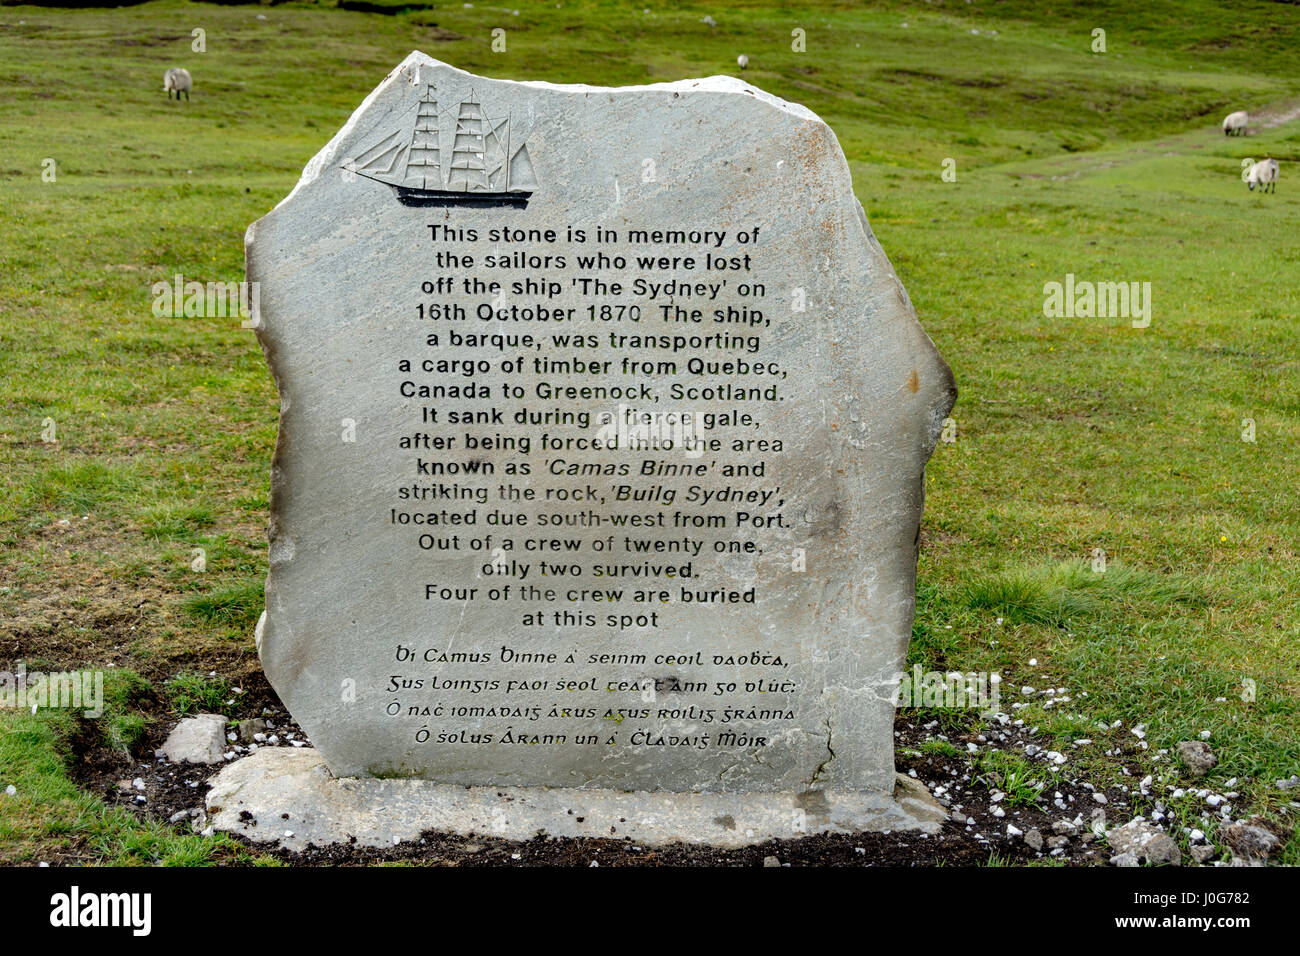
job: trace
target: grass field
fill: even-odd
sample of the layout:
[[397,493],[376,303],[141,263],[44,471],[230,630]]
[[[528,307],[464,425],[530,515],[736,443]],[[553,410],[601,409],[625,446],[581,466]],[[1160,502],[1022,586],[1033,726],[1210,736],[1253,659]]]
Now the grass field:
[[[1300,6],[1269,2],[1054,5],[1025,2],[826,4],[565,2],[499,7],[390,3],[392,16],[303,3],[234,6],[161,0],[113,11],[0,5],[0,669],[112,668],[109,714],[89,729],[64,713],[0,713],[0,802],[0,862],[253,862],[249,851],[112,809],[74,784],[76,759],[87,746],[138,747],[163,717],[201,702],[209,671],[232,687],[256,681],[252,628],[261,608],[269,465],[276,432],[277,397],[254,337],[234,320],[155,318],[150,287],[179,273],[202,282],[243,278],[243,231],[291,189],[303,167],[376,83],[413,48],[487,76],[617,85],[734,72],[738,52],[751,57],[745,80],[816,110],[838,133],[871,223],[959,384],[956,442],[941,444],[930,466],[913,657],[941,668],[1002,671],[1006,687],[1068,687],[1071,705],[1047,709],[1036,696],[1018,714],[1062,739],[1093,738],[1085,771],[1100,782],[1149,772],[1168,784],[1181,779],[1178,764],[1150,756],[1207,730],[1220,761],[1204,786],[1239,791],[1237,814],[1262,813],[1294,833],[1297,810],[1273,781],[1300,771],[1300,510],[1294,503],[1300,444],[1300,165]],[[1150,327],[1121,318],[1045,318],[1044,285],[1071,275],[1090,281],[1151,283]],[[1268,155],[1283,163],[1276,195],[1246,191],[1240,161]],[[163,69],[177,64],[196,77],[192,101],[170,102],[160,88]],[[1217,123],[1239,107],[1257,114],[1250,137],[1224,138]],[[1280,859],[1300,864],[1300,839],[1293,838]],[[492,29],[506,29],[506,52],[492,52]],[[806,52],[791,51],[793,29],[806,31]],[[1107,554],[1106,572],[1092,571],[1094,548]],[[1106,52],[1091,51],[1095,29],[1105,30]],[[206,571],[191,570],[195,548],[206,552]],[[206,52],[192,51],[193,30],[203,29]],[[1178,811],[1199,820],[1194,795]]]

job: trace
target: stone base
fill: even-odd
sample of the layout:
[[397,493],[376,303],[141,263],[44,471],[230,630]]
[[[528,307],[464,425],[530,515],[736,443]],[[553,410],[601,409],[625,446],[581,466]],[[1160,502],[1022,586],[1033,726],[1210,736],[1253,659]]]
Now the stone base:
[[463,787],[409,779],[334,779],[315,750],[265,749],[232,763],[217,775],[206,801],[212,826],[260,842],[277,842],[291,850],[355,841],[365,846],[388,846],[417,839],[427,830],[524,840],[537,836],[630,839],[639,845],[694,843],[733,848],[773,839],[790,839],[818,833],[905,830],[937,833],[948,814],[918,781],[898,774],[894,795],[850,791],[811,791],[804,793],[665,793],[561,788]]

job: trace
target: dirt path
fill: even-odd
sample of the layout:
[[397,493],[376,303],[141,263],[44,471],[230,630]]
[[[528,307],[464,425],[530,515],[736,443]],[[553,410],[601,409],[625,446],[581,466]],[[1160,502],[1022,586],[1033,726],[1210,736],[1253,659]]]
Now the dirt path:
[[1258,118],[1258,129],[1272,129],[1290,122],[1300,119],[1300,100],[1288,100],[1271,104],[1252,116],[1252,119]]
[[[1194,129],[1145,141],[1093,151],[1016,163],[1004,171],[1016,178],[1062,180],[1074,179],[1108,169],[1130,165],[1157,155],[1169,156],[1204,149],[1206,145],[1206,134],[1213,130],[1222,139],[1221,129],[1218,125]],[[1288,99],[1274,102],[1250,114],[1251,120],[1248,134],[1276,128],[1300,119],[1300,99]],[[1046,172],[1028,171],[1036,167],[1060,172]]]

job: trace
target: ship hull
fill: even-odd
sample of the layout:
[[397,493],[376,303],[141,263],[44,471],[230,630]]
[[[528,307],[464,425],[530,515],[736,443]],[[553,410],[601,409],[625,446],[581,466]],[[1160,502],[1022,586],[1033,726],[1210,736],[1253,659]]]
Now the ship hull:
[[396,186],[397,199],[402,205],[410,207],[450,207],[455,206],[471,208],[526,208],[532,191],[484,192],[454,191],[416,188]]

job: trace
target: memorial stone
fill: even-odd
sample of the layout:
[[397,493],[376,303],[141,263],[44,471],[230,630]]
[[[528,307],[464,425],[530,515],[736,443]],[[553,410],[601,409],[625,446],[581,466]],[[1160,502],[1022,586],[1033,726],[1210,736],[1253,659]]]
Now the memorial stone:
[[655,793],[768,797],[819,813],[834,799],[882,808],[894,797],[893,701],[912,626],[925,467],[956,395],[951,374],[927,336],[853,193],[849,167],[830,128],[811,112],[725,76],[624,89],[486,80],[415,52],[387,77],[308,166],[293,193],[247,231],[247,277],[258,284],[256,329],[281,397],[280,431],[272,472],[270,567],[257,643],[267,676],[335,778],[416,778],[443,786]]

